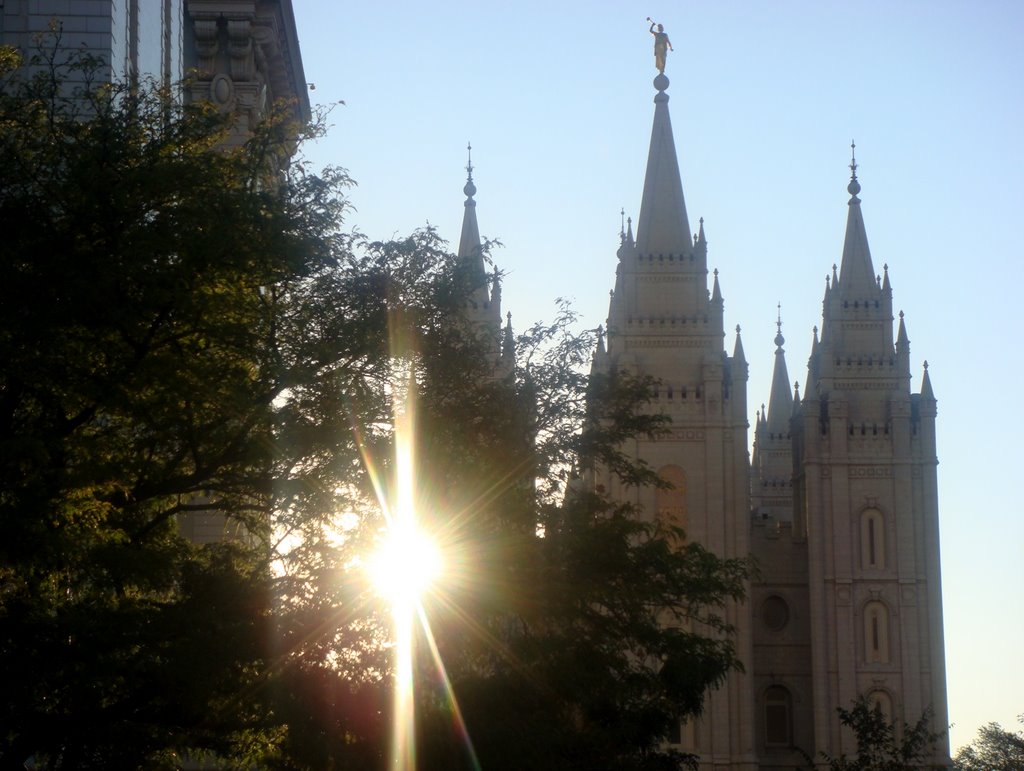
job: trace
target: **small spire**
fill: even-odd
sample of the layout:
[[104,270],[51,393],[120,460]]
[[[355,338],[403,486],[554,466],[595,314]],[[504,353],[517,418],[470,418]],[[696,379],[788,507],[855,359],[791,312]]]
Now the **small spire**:
[[935,402],[935,397],[934,392],[930,380],[929,369],[927,360],[925,360],[923,364],[924,371],[921,389],[921,395],[923,399]]
[[881,286],[883,291],[891,295],[891,290],[892,292],[888,271],[888,264],[886,263],[883,267],[883,277]]
[[910,377],[910,343],[905,323],[903,311],[899,312],[899,324],[897,338],[895,345],[900,374]]
[[773,434],[786,435],[789,418],[792,414],[792,397],[789,387],[789,379],[785,355],[782,345],[785,341],[781,333],[781,302],[778,306],[777,334],[775,338],[776,350],[768,412],[768,423],[769,429]]
[[620,242],[624,242],[626,237],[625,226],[625,219],[624,206],[620,211],[621,222],[620,229]]
[[597,329],[597,334],[596,355],[601,355],[605,354],[604,329],[601,324]]
[[706,248],[707,242],[704,227],[704,219],[702,216],[699,220],[699,225],[698,232],[695,236],[695,245],[697,245]]
[[742,345],[741,336],[741,327],[737,323],[736,330],[736,336],[733,355],[734,362],[746,364],[745,353]]
[[627,221],[626,239],[628,244],[633,245],[634,239],[632,228],[632,218],[627,216],[626,223]]
[[468,160],[465,168],[467,173],[467,181],[464,187],[464,192],[468,200],[467,202],[472,200],[477,190],[472,177],[473,166],[471,160],[471,144],[467,144],[467,148]]
[[716,267],[714,270],[714,277],[712,297],[712,302],[722,303],[723,299],[720,288],[718,277],[719,273]]
[[515,356],[515,343],[512,325],[512,315],[510,311],[506,315],[506,324],[503,335],[501,355],[502,359],[509,363],[514,362]]
[[848,186],[848,192],[852,195],[851,202],[858,201],[857,195],[860,191],[861,187],[857,177],[856,171],[858,167],[855,156],[855,142],[851,140],[851,162],[849,166],[851,170],[851,180]]

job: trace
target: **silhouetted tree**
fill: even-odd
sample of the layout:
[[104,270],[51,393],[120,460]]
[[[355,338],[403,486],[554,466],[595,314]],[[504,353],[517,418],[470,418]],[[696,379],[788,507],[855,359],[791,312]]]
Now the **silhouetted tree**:
[[934,732],[931,727],[931,712],[927,709],[915,724],[899,727],[865,698],[861,696],[850,709],[837,708],[841,725],[852,730],[856,740],[857,751],[853,758],[845,754],[835,757],[822,752],[822,760],[831,771],[919,771],[939,767],[932,764],[936,745],[942,738],[945,732]]
[[[268,119],[245,146],[224,151],[225,118],[200,105],[180,106],[152,87],[59,88],[45,66],[34,78],[0,72],[0,618],[0,768],[178,768],[185,760],[276,768],[383,768],[387,763],[390,698],[390,619],[360,567],[383,529],[382,506],[394,495],[394,395],[412,381],[417,405],[418,493],[425,523],[453,558],[450,576],[425,603],[437,646],[479,757],[487,768],[675,769],[685,759],[662,745],[678,718],[699,713],[704,692],[738,665],[719,605],[742,594],[746,564],[720,560],[696,545],[673,550],[633,508],[569,484],[574,469],[601,463],[635,486],[656,480],[621,451],[630,436],[658,434],[665,420],[644,409],[650,384],[624,375],[591,379],[584,373],[593,339],[572,333],[569,315],[518,337],[516,365],[496,367],[496,351],[460,322],[469,279],[430,229],[396,241],[368,244],[341,231],[347,175],[335,168],[314,174],[301,158],[280,164],[310,130]],[[419,743],[427,767],[465,766],[467,753],[452,725],[451,702],[421,644]],[[226,538],[204,546],[181,537],[181,524],[196,515],[223,518]]]
[[[1004,729],[997,723],[991,723],[980,728],[975,741],[959,750],[954,759],[954,768],[960,771],[1019,771],[1024,768],[1024,731],[1012,732]],[[1017,720],[1024,724],[1024,715],[1020,715]]]

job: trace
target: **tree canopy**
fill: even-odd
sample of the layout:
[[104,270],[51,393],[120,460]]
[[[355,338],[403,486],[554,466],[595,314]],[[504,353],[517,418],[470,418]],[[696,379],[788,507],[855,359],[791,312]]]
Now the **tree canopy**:
[[856,741],[857,752],[852,757],[844,754],[837,757],[822,753],[822,760],[831,771],[919,771],[940,766],[933,765],[938,742],[943,738],[945,732],[935,732],[931,726],[931,712],[927,709],[913,725],[896,723],[865,697],[861,697],[854,702],[850,708],[837,708],[840,723],[852,731]]
[[[1001,724],[993,722],[979,729],[975,741],[959,750],[954,759],[954,768],[960,771],[1018,771],[1024,767],[1024,731],[1013,732],[1002,728]],[[1024,714],[1017,719],[1024,725]]]
[[[423,602],[433,638],[420,640],[417,678],[418,746],[424,767],[471,767],[473,754],[485,768],[677,769],[685,758],[664,743],[679,719],[699,714],[704,693],[737,665],[728,627],[715,610],[742,595],[747,565],[717,558],[696,544],[673,548],[634,508],[568,484],[576,467],[602,463],[636,484],[656,484],[655,476],[620,452],[625,437],[658,434],[664,419],[645,409],[650,384],[621,374],[595,379],[584,374],[593,337],[573,332],[569,314],[517,337],[515,367],[497,367],[493,344],[464,323],[463,309],[472,279],[429,228],[397,241],[370,243],[344,230],[346,173],[337,168],[314,171],[300,157],[281,163],[314,129],[267,120],[245,146],[224,150],[225,118],[202,105],[181,106],[158,88],[108,85],[67,94],[45,70],[28,79],[5,69],[0,94],[0,421],[0,665],[7,678],[0,702],[0,768],[177,768],[187,757],[233,767],[366,769],[386,766],[392,704],[391,619],[365,576],[366,556],[382,536],[395,493],[395,397],[410,382],[415,402],[416,497],[424,524],[449,556],[448,575]],[[184,537],[196,517],[223,524],[223,537],[204,543]],[[472,744],[451,729],[456,702]],[[428,641],[445,665],[442,679]]]

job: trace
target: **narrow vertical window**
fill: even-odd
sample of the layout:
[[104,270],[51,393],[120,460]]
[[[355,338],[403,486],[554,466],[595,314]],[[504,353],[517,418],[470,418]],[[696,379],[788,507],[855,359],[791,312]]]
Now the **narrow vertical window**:
[[764,727],[765,745],[770,746],[789,746],[791,742],[791,721],[792,701],[789,691],[782,686],[774,685],[765,690],[764,701]]
[[888,630],[888,609],[882,602],[873,601],[864,606],[864,636],[865,658],[868,663],[888,663],[890,659],[890,648]]
[[686,529],[687,523],[686,488],[686,477],[682,469],[673,465],[662,467],[659,471],[659,475],[670,487],[657,490],[656,495],[657,523],[664,533],[669,542],[675,545],[681,544],[682,540],[674,528]]
[[880,570],[885,568],[885,531],[883,515],[878,509],[866,509],[861,516],[860,540],[861,568],[865,570]]

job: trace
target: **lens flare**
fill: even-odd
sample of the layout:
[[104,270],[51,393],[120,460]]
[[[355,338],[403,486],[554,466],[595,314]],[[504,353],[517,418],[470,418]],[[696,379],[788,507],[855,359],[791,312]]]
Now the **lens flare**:
[[413,524],[398,523],[388,534],[380,548],[370,559],[368,567],[371,579],[377,592],[396,609],[406,609],[415,605],[441,573],[441,555],[435,543]]

